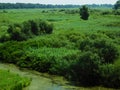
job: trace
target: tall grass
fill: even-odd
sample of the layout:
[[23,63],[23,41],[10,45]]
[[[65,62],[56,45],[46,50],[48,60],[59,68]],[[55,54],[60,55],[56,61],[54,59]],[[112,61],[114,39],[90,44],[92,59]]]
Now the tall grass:
[[22,90],[22,89],[30,84],[30,79],[29,78],[21,77],[20,76],[9,72],[10,71],[0,70],[0,90]]

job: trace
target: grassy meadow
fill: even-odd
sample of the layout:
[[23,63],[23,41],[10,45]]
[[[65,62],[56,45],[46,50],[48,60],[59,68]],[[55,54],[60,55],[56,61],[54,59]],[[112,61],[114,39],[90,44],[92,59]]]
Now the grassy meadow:
[[[80,17],[78,8],[60,9],[55,9],[12,9],[0,10],[0,62],[8,63],[12,63],[22,68],[26,68],[34,70],[41,72],[46,72],[50,74],[63,76],[75,85],[89,87],[93,86],[97,86],[113,88],[120,88],[120,15],[114,15],[114,11],[111,9],[89,9],[90,16],[88,20],[82,20]],[[39,20],[46,21],[53,24],[53,29],[52,33],[48,34],[44,33],[37,35],[33,35],[25,40],[19,41],[11,39],[11,37],[8,31],[9,25],[17,23],[17,24],[24,25],[23,21],[25,22],[29,20]],[[23,30],[18,25],[15,30]],[[25,34],[25,36],[29,36],[29,34]]]

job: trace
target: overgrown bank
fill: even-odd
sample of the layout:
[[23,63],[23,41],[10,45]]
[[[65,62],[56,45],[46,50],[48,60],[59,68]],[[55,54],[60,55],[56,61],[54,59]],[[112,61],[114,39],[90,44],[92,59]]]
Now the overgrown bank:
[[24,78],[19,76],[20,75],[14,74],[6,70],[0,70],[0,90],[22,90],[22,89],[30,84],[30,79],[25,77]]
[[23,68],[27,68],[35,70],[42,72],[47,72],[51,74],[55,74],[64,76],[65,77],[69,80],[75,82],[75,84],[85,86],[95,86],[97,85],[115,88],[119,88],[120,78],[119,80],[120,72],[119,61],[120,45],[119,41],[120,35],[118,31],[108,32],[108,31],[92,33],[82,33],[74,31],[69,32],[61,34],[51,35],[47,35],[39,37],[35,37],[35,38],[20,42],[16,41],[12,41],[4,42],[4,43],[0,45],[0,59],[2,62],[13,63]]

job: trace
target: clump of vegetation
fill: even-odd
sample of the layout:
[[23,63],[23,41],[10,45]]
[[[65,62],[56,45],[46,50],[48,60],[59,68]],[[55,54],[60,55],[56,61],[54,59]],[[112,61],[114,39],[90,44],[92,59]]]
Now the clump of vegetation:
[[3,13],[9,13],[5,10],[3,10]]
[[114,6],[114,9],[117,9],[115,10],[120,9],[120,0],[118,0]]
[[79,13],[79,10],[65,10],[65,13],[68,14],[74,14]]
[[88,20],[89,15],[88,10],[89,9],[85,6],[82,6],[82,8],[80,8],[80,11],[81,19],[86,20]]
[[[37,38],[23,42],[14,42],[16,41],[5,42],[4,44],[0,45],[0,59],[2,62],[6,62],[13,63],[23,68],[27,68],[35,70],[42,72],[47,72],[51,74],[55,74],[64,76],[69,80],[76,82],[77,85],[89,86],[100,85],[116,88],[119,88],[118,84],[113,84],[112,86],[112,83],[116,82],[120,82],[119,77],[115,75],[120,75],[114,67],[114,64],[119,57],[118,44],[119,43],[115,43],[112,37],[109,37],[109,34],[104,32],[100,32],[92,34],[82,34],[78,32],[70,33],[71,32],[63,34],[54,36],[51,36],[53,35],[42,37],[37,39]],[[111,77],[113,81],[108,81]],[[116,35],[118,34],[113,34],[117,37],[120,37]],[[108,75],[109,72],[109,77]]]
[[114,15],[120,15],[120,9],[116,10],[113,11]]
[[108,11],[104,11],[100,14],[103,15],[109,15],[113,13],[109,11]]
[[114,12],[112,12],[116,15],[120,15],[120,0],[119,0],[115,3],[114,8]]
[[22,89],[30,84],[30,79],[28,78],[18,76],[20,75],[13,74],[8,71],[2,70],[0,70],[0,90],[22,90]]
[[29,38],[34,36],[35,35],[47,34],[51,34],[53,30],[53,25],[49,23],[44,21],[38,20],[34,21],[36,20],[31,20],[24,22],[21,24],[17,24],[9,25],[8,30],[7,29],[8,34],[2,36],[0,39],[1,42],[12,40],[20,41],[27,40]]
[[[120,63],[118,63],[120,60],[120,33],[119,26],[120,28],[119,16],[115,16],[113,11],[108,10],[104,9],[90,9],[91,20],[87,22],[77,19],[80,17],[76,13],[76,9],[64,9],[58,10],[60,9],[54,10],[40,11],[35,9],[29,12],[24,10],[22,12],[16,13],[16,11],[9,12],[9,16],[5,13],[5,18],[1,19],[0,27],[1,33],[0,40],[5,43],[0,43],[0,61],[6,63],[13,63],[19,66],[19,67],[31,69],[41,72],[46,72],[52,74],[61,75],[65,77],[70,81],[74,81],[74,84],[85,86],[96,86],[96,85],[100,86],[116,88],[120,88],[120,78],[119,80],[120,72]],[[53,31],[53,26],[48,22],[43,21],[39,20],[27,20],[31,18],[37,18],[41,17],[43,20],[47,20],[54,23],[55,27],[55,33],[51,34]],[[24,23],[10,25],[7,30],[7,25],[12,22],[22,22]],[[5,20],[9,21],[9,23],[3,22]],[[22,14],[25,18],[20,18]],[[69,15],[64,12],[68,11]],[[12,16],[12,15],[20,16],[18,17]],[[0,15],[2,18],[3,13]],[[107,22],[103,22],[104,19]],[[45,35],[49,33],[51,35]],[[51,13],[54,11],[55,14]],[[71,16],[70,14],[75,14]],[[54,14],[54,18],[53,17]]]
[[78,85],[88,86],[99,85],[100,80],[99,82],[100,75],[98,69],[99,71],[99,65],[101,64],[100,59],[100,57],[96,54],[93,53],[89,51],[85,52],[83,52],[80,56],[79,60],[72,64],[71,67],[71,74],[70,72],[71,78],[72,80],[77,82]]

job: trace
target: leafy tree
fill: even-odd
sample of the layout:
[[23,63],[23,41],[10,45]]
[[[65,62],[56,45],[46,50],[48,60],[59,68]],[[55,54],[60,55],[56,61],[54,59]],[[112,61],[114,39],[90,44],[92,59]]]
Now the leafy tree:
[[115,10],[120,9],[120,0],[118,0],[114,6],[114,9],[117,9]]
[[82,8],[80,8],[80,11],[81,19],[86,20],[88,20],[89,15],[88,10],[89,9],[85,6],[82,6]]

